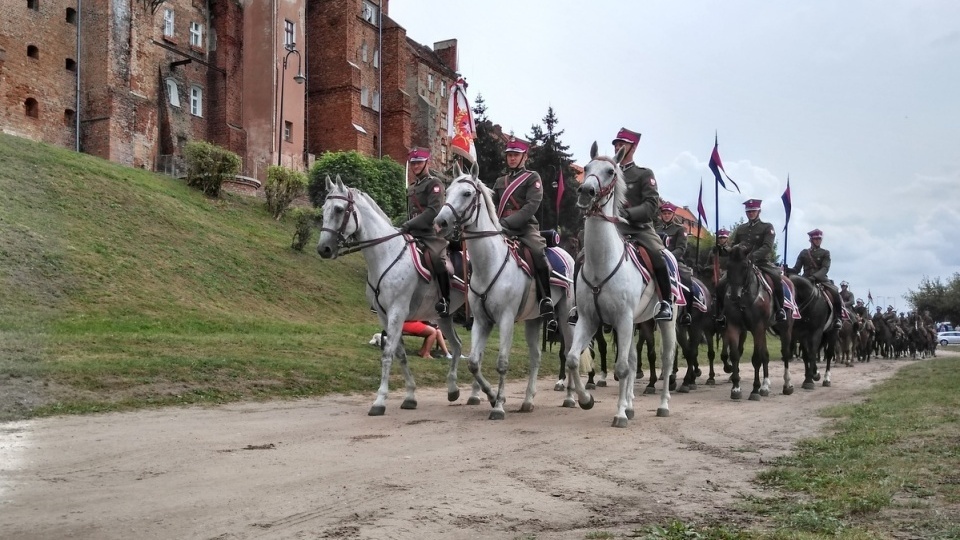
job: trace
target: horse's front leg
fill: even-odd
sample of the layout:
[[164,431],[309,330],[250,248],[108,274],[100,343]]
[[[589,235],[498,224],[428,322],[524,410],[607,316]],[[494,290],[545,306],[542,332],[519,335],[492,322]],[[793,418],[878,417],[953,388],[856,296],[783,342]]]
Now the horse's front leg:
[[451,317],[442,317],[439,321],[440,328],[446,340],[452,356],[447,375],[448,397],[448,401],[453,402],[457,401],[461,395],[457,384],[458,372],[458,366],[462,352],[462,343],[454,328]]
[[534,400],[536,393],[536,387],[541,359],[541,353],[539,345],[539,340],[541,328],[541,319],[532,319],[525,322],[525,336],[528,346],[529,360],[529,373],[524,402],[521,405],[520,412],[532,412],[534,409]]
[[752,391],[748,399],[756,401],[763,397],[769,396],[769,389],[770,385],[768,367],[768,355],[766,330],[762,323],[758,323],[753,330],[754,344],[754,351],[752,357],[752,363],[754,370],[754,379],[752,387]]
[[585,410],[591,409],[594,404],[594,398],[586,389],[580,374],[580,355],[587,348],[599,325],[598,321],[592,320],[596,317],[585,309],[580,312],[578,321],[574,329],[570,346],[566,352],[567,358],[566,369],[571,379],[567,389],[566,397],[563,402],[563,407],[570,408],[577,407],[573,396],[576,391],[580,407]]
[[[385,414],[386,402],[389,392],[389,379],[394,355],[405,354],[401,337],[402,321],[401,323],[387,324],[384,337],[386,341],[381,348],[381,379],[376,398],[368,413],[369,416],[381,416]],[[412,375],[407,386],[407,398],[403,401],[406,405],[413,389],[409,386],[412,382]],[[414,398],[413,409],[417,406]]]
[[636,376],[637,354],[632,345],[633,314],[622,314],[615,325],[615,333],[617,341],[617,359],[614,372],[619,382],[617,411],[612,423],[613,427],[626,428],[629,419],[633,418],[635,414],[632,403],[633,399],[633,387]]
[[501,315],[498,327],[499,329],[499,347],[496,370],[498,374],[499,378],[498,386],[494,401],[492,403],[493,409],[489,416],[489,420],[503,420],[505,417],[505,411],[504,407],[506,398],[505,393],[506,378],[509,367],[509,355],[513,340],[514,324],[512,312],[506,310]]
[[468,368],[473,375],[475,380],[474,389],[467,403],[469,405],[479,405],[480,399],[477,388],[484,393],[491,404],[496,400],[488,381],[484,378],[481,368],[486,343],[492,330],[493,322],[486,319],[486,317],[478,313],[474,320],[471,331],[471,353],[468,362]]
[[739,365],[741,353],[739,345],[741,331],[732,324],[728,323],[725,331],[724,342],[729,353],[731,391],[730,395],[732,400],[738,400],[742,398],[742,391],[740,385],[740,380]]
[[[661,348],[662,366],[662,372],[667,373],[673,373],[676,360],[676,319],[664,321],[659,323],[662,344]],[[655,414],[659,417],[665,417],[669,416],[669,403],[671,396],[671,390],[668,378],[664,383],[664,387],[661,396],[660,404]]]

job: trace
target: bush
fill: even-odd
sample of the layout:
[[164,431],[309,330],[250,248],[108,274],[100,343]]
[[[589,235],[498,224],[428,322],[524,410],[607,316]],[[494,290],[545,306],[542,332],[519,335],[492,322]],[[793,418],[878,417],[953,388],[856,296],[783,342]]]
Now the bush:
[[291,244],[291,248],[297,251],[303,251],[305,247],[310,240],[314,226],[320,220],[320,211],[311,209],[300,208],[296,208],[290,211],[295,223],[295,230]]
[[307,187],[307,177],[304,173],[279,166],[269,166],[267,173],[267,179],[264,187],[268,210],[275,219],[279,220],[292,201],[304,193]]
[[184,154],[187,166],[187,185],[201,190],[206,196],[219,197],[224,179],[238,174],[241,166],[241,160],[238,155],[214,144],[204,141],[191,141],[184,146]]
[[332,179],[339,175],[344,184],[364,191],[374,199],[385,213],[393,219],[406,214],[406,190],[403,167],[388,157],[380,159],[366,157],[354,151],[348,152],[325,152],[314,164],[310,170],[308,191],[311,202],[317,207],[321,207],[326,196],[325,187],[325,179],[328,174]]

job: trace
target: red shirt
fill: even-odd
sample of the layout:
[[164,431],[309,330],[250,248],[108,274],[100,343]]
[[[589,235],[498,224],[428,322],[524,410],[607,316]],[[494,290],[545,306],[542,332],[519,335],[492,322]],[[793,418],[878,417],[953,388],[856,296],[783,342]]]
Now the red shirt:
[[426,333],[429,333],[428,325],[420,321],[405,321],[402,328],[402,333],[408,335],[421,336]]

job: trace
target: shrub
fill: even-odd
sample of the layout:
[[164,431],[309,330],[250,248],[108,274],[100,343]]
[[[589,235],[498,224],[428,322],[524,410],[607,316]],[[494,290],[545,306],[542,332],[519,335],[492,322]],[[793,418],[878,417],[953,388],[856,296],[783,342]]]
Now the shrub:
[[304,173],[279,166],[269,166],[267,173],[267,179],[264,187],[268,210],[275,219],[279,220],[292,201],[304,193],[307,187],[307,177]]
[[291,244],[291,248],[297,251],[303,251],[305,247],[310,240],[314,226],[320,219],[320,210],[300,208],[296,208],[290,211],[295,223],[295,230]]
[[216,197],[220,195],[223,180],[239,173],[242,161],[238,155],[214,144],[204,141],[191,141],[184,146],[184,154],[187,166],[187,184],[200,190],[208,196]]
[[404,180],[404,170],[402,166],[388,157],[380,159],[366,157],[354,151],[348,152],[324,152],[310,170],[308,191],[311,202],[318,207],[322,206],[326,196],[325,187],[325,179],[328,174],[332,180],[338,174],[345,185],[362,190],[372,197],[389,217],[394,218],[406,215],[406,188]]

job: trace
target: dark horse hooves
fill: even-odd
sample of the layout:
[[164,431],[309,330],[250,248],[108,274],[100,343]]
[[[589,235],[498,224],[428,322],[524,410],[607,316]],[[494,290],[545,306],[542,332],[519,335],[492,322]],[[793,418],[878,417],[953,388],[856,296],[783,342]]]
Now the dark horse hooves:
[[595,403],[594,397],[591,394],[589,397],[589,401],[585,402],[582,401],[579,403],[581,408],[584,410],[588,410],[592,409]]
[[460,392],[461,391],[457,390],[452,392],[448,392],[448,401],[450,402],[454,402],[458,400],[460,396]]
[[589,382],[585,384],[585,389],[589,390],[593,390],[596,388],[596,384],[591,382]]
[[471,396],[467,401],[467,405],[478,405],[482,402],[481,401],[478,396]]
[[804,382],[801,387],[806,390],[811,390],[815,388],[815,385],[811,382]]
[[417,408],[417,401],[414,399],[405,399],[401,405],[401,409],[412,410]]
[[380,406],[372,406],[367,415],[372,416],[383,416],[385,413],[386,407],[382,405]]

